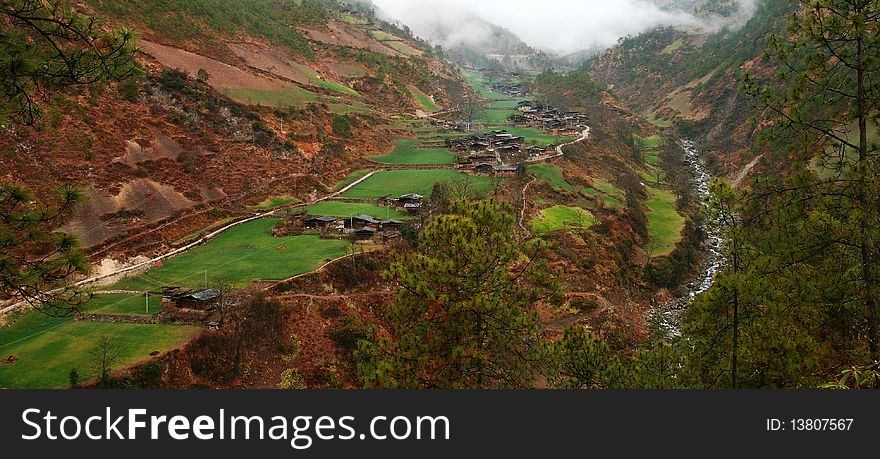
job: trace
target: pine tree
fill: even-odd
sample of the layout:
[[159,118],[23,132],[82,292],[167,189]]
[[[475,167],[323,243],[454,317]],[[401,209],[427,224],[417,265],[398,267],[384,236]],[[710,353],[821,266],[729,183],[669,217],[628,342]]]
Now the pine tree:
[[857,335],[866,335],[870,357],[880,361],[880,273],[877,266],[880,259],[880,164],[877,145],[869,141],[870,132],[877,129],[880,118],[880,82],[875,77],[880,67],[880,0],[800,0],[801,11],[792,17],[788,34],[771,38],[768,59],[779,69],[772,84],[763,85],[750,75],[745,77],[745,89],[757,99],[762,115],[769,124],[768,137],[778,145],[786,144],[799,153],[799,159],[807,160],[819,149],[818,164],[824,168],[818,176],[803,171],[793,174],[794,179],[763,187],[766,196],[777,195],[776,207],[797,206],[804,216],[800,221],[812,241],[793,248],[789,258],[812,264],[817,269],[834,267],[843,276],[831,271],[824,273],[848,288],[834,288],[835,302],[843,308],[856,303],[859,311],[850,325]]
[[436,217],[425,228],[420,237],[421,253],[400,253],[385,275],[399,287],[400,293],[387,314],[388,336],[375,343],[364,342],[358,351],[359,371],[365,385],[396,388],[520,388],[533,386],[539,371],[541,343],[540,324],[535,306],[539,301],[552,302],[558,300],[558,286],[547,266],[545,242],[535,241],[519,244],[513,237],[514,216],[509,206],[492,200],[478,201],[453,201],[449,207],[450,213]]

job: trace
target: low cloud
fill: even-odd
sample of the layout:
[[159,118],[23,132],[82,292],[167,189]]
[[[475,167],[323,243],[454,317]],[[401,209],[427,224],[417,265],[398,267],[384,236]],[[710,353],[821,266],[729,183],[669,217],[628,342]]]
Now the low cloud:
[[621,37],[636,34],[660,26],[685,26],[715,29],[731,23],[744,23],[756,9],[756,0],[737,0],[740,5],[739,12],[733,20],[710,15],[699,18],[685,11],[664,9],[657,4],[646,0],[493,0],[372,0],[389,15],[401,20],[412,28],[417,35],[431,36],[429,27],[442,27],[449,31],[445,45],[478,43],[489,30],[466,20],[467,14],[474,14],[494,24],[508,28],[530,45],[541,49],[565,54],[585,49],[610,47]]

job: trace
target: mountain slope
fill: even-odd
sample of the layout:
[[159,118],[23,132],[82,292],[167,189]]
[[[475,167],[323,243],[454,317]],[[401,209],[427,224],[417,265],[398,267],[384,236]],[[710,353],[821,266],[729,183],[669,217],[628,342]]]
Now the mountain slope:
[[786,0],[766,0],[761,2],[752,18],[739,29],[726,29],[707,35],[669,28],[653,30],[639,36],[624,39],[620,44],[585,63],[582,70],[601,82],[613,86],[616,93],[627,103],[656,125],[668,128],[673,122],[683,134],[698,140],[714,159],[718,172],[733,174],[747,162],[739,155],[753,143],[755,133],[749,122],[751,100],[739,90],[741,72],[747,69],[761,72],[761,59],[768,35],[783,31],[785,19],[793,7]]
[[47,198],[64,183],[82,187],[90,199],[78,209],[68,227],[95,256],[152,252],[209,224],[247,212],[247,208],[273,196],[301,196],[331,187],[367,156],[390,151],[393,136],[390,118],[423,110],[425,105],[447,106],[450,92],[466,88],[454,70],[432,57],[432,49],[395,28],[366,16],[355,16],[332,1],[277,2],[264,0],[231,0],[220,10],[207,0],[121,1],[89,0],[76,5],[82,11],[104,17],[111,26],[129,26],[140,35],[138,61],[144,69],[142,79],[85,91],[70,90],[45,103],[45,115],[35,130],[8,127],[0,142],[0,170],[10,179]]

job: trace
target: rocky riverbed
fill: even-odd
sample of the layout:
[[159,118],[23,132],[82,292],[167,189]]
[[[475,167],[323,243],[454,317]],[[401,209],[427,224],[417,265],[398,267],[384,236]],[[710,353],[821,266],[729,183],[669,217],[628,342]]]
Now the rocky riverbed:
[[[712,285],[718,272],[723,268],[724,260],[721,252],[723,240],[718,232],[709,226],[703,228],[707,235],[704,250],[703,261],[698,270],[698,276],[676,292],[675,298],[662,306],[658,312],[662,313],[664,325],[674,334],[679,334],[680,327],[683,314],[692,303],[696,296],[707,291]],[[693,141],[685,139],[680,142],[683,151],[685,161],[690,167],[694,179],[696,196],[705,204],[709,196],[709,187],[712,177],[704,163],[699,149]]]

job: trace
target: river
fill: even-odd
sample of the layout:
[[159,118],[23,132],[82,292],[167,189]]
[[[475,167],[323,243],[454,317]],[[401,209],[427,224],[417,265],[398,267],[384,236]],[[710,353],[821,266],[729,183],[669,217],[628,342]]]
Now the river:
[[[717,230],[704,225],[703,230],[707,235],[703,257],[698,276],[688,284],[677,291],[674,299],[663,305],[659,311],[663,316],[663,324],[673,335],[679,335],[682,317],[696,296],[707,291],[712,285],[718,272],[724,267],[724,260],[721,252],[723,240]],[[680,143],[683,151],[685,161],[691,170],[695,185],[695,192],[699,200],[706,206],[709,195],[709,185],[712,178],[704,162],[700,151],[695,142],[684,138]]]

